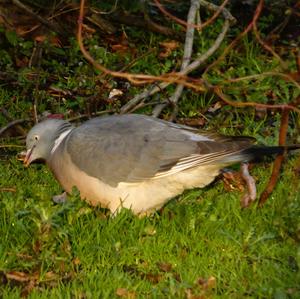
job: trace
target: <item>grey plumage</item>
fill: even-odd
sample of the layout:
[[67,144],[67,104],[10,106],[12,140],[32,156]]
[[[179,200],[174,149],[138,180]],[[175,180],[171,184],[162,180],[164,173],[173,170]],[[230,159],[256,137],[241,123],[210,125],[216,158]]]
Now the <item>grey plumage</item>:
[[[76,128],[71,126],[67,121],[49,119],[33,127],[27,137],[27,155],[24,162],[28,164],[39,159],[45,160],[56,177],[68,193],[74,185],[78,188],[82,197],[92,204],[108,208],[113,212],[122,207],[131,208],[135,214],[151,212],[159,208],[171,198],[179,194],[185,189],[196,187],[202,187],[210,183],[218,175],[221,168],[230,164],[251,160],[258,152],[259,154],[271,148],[253,146],[253,138],[247,137],[226,137],[213,133],[200,131],[193,128],[168,122],[143,115],[127,114],[129,115],[100,117],[88,121]],[[283,149],[278,147],[274,153]]]

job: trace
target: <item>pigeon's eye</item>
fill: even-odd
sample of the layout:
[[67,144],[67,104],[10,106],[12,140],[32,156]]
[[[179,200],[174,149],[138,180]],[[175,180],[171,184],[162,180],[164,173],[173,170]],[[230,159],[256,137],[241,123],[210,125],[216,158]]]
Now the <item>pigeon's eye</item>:
[[38,141],[39,140],[39,136],[37,135],[35,135],[34,138],[34,140]]

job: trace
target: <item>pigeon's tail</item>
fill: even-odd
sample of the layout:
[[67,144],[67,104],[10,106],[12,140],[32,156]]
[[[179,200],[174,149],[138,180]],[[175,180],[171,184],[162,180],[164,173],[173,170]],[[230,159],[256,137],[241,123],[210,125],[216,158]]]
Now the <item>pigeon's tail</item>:
[[295,150],[300,149],[300,144],[294,144],[296,145],[282,146],[253,146],[249,148],[242,151],[242,153],[246,158],[247,156],[251,159],[250,160],[257,158],[270,155],[283,154],[283,153]]
[[248,162],[250,161],[259,159],[265,156],[268,156],[280,154],[291,151],[300,149],[300,144],[294,144],[296,145],[282,146],[252,146],[241,151],[237,153],[235,153],[221,160],[227,163],[244,162]]

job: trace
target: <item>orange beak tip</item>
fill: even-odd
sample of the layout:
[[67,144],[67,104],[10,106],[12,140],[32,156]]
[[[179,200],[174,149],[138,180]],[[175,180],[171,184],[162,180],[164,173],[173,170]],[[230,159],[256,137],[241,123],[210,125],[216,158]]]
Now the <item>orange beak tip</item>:
[[30,149],[25,152],[21,152],[20,155],[20,157],[21,155],[20,160],[23,160],[23,165],[24,163],[25,167],[28,167],[30,165],[31,161],[30,157],[31,159],[32,150],[34,149]]

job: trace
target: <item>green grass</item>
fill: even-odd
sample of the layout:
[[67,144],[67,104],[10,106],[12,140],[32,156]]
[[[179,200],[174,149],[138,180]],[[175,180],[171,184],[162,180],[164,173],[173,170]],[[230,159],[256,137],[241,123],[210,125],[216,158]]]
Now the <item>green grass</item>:
[[[222,182],[218,181],[204,189],[188,191],[178,198],[167,204],[163,211],[148,218],[139,219],[126,210],[112,219],[104,210],[92,208],[80,200],[75,192],[66,204],[56,205],[51,200],[51,196],[60,192],[60,188],[45,166],[37,165],[24,169],[22,164],[13,158],[0,165],[1,187],[15,187],[17,192],[0,192],[0,270],[2,282],[0,286],[0,297],[5,298],[18,298],[22,294],[34,298],[151,298],[300,298],[299,282],[300,278],[300,228],[299,224],[300,208],[299,180],[293,171],[293,158],[286,166],[276,190],[263,208],[252,207],[242,210],[239,203],[240,192],[225,192]],[[270,171],[269,164],[264,164],[255,168],[253,172],[259,183],[260,192],[266,183]],[[29,281],[21,281],[5,278],[14,271],[24,272],[27,278],[34,276],[32,290]],[[212,283],[204,283],[208,278]]]
[[[187,191],[182,195],[168,203],[161,212],[155,213],[152,217],[139,219],[126,210],[112,219],[105,210],[91,207],[79,199],[76,190],[65,204],[57,205],[51,201],[52,196],[62,191],[46,166],[34,165],[27,169],[15,158],[16,150],[12,147],[6,148],[0,147],[0,161],[0,298],[19,298],[24,295],[30,298],[185,298],[189,299],[208,298],[268,298],[283,299],[300,298],[300,186],[299,177],[294,170],[295,158],[291,158],[285,166],[276,189],[263,208],[257,208],[255,204],[247,209],[241,209],[239,201],[242,194],[238,192],[226,192],[221,181],[217,181],[203,189]],[[84,60],[75,40],[71,39],[68,47],[58,48],[50,42],[43,43],[43,54],[40,68],[18,67],[15,59],[32,58],[34,42],[19,37],[0,28],[0,36],[3,40],[0,58],[0,65],[13,80],[0,83],[0,107],[6,109],[12,119],[32,119],[33,103],[36,98],[38,116],[45,112],[62,113],[66,118],[86,113],[119,108],[136,94],[141,92],[146,86],[130,84],[128,90],[124,81],[114,78],[102,77]],[[264,76],[229,83],[225,80],[269,72],[282,72],[278,61],[261,48],[249,35],[218,65],[204,76],[212,85],[219,85],[232,100],[276,104],[294,101],[299,97],[299,87],[277,76]],[[204,127],[228,134],[253,136],[261,143],[272,145],[277,143],[281,116],[273,110],[259,114],[254,108],[237,109],[226,105],[215,111],[209,111],[220,99],[210,92],[200,94],[186,88],[178,105],[178,118],[205,118]],[[85,39],[86,45],[94,57],[110,69],[120,70],[130,62],[136,60],[127,71],[139,73],[158,74],[180,68],[182,57],[182,46],[175,50],[166,59],[158,58],[161,51],[159,43],[166,38],[152,34],[145,34],[135,29],[125,28],[128,36],[129,49],[125,54],[109,53],[109,43],[97,34]],[[195,57],[210,46],[220,28],[221,23],[215,23],[213,29],[202,30],[195,43]],[[259,194],[266,185],[271,171],[270,164],[266,162],[255,167],[252,172],[257,180]],[[288,143],[299,143],[300,118],[292,112],[288,132]],[[289,66],[287,73],[296,72],[296,63],[291,50],[287,47],[284,57]],[[122,97],[111,102],[106,99],[112,88],[119,88],[125,93]],[[173,94],[175,86],[171,86],[159,93],[159,99],[166,100]],[[209,61],[213,62],[230,42],[230,37]],[[3,143],[23,145],[22,140],[2,139]],[[69,92],[61,95],[51,92],[50,86]],[[0,112],[0,128],[10,121]],[[151,105],[138,110],[144,113],[151,113]],[[201,77],[201,71],[191,75],[196,78]],[[166,117],[172,111],[170,107],[164,111]],[[24,129],[31,126],[31,122],[25,122]],[[137,60],[150,49],[149,55]],[[3,188],[14,188],[9,191]]]

